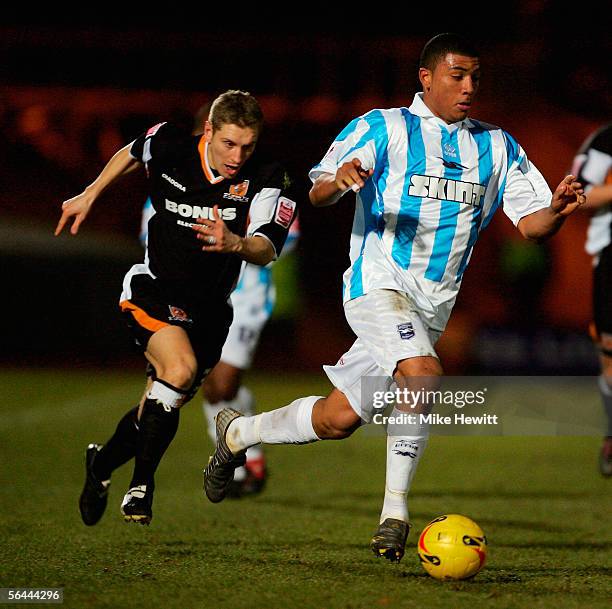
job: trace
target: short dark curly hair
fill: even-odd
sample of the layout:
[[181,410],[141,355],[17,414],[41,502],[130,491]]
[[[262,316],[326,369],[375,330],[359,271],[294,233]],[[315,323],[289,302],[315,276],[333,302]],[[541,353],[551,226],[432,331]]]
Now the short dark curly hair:
[[437,35],[428,41],[421,52],[419,66],[433,71],[438,63],[445,58],[448,53],[453,53],[463,55],[469,57],[479,57],[480,53],[475,46],[465,38],[459,34],[453,33],[442,33]]

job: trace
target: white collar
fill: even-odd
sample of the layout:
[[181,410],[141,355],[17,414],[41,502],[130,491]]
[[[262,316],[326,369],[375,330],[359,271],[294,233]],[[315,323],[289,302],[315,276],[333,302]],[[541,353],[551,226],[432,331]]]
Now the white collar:
[[418,91],[415,95],[412,103],[408,109],[411,113],[420,117],[428,119],[433,119],[437,121],[448,130],[453,130],[464,126],[469,127],[473,126],[470,120],[467,116],[464,120],[449,124],[440,118],[436,116],[423,100],[423,93]]

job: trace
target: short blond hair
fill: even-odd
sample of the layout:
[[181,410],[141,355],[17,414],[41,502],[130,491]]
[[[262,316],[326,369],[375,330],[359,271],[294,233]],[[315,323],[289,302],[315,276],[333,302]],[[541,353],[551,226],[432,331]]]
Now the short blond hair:
[[251,128],[259,133],[263,125],[263,114],[257,100],[248,92],[237,90],[228,90],[216,98],[212,103],[209,114],[209,120],[212,125],[214,131],[219,129],[225,124],[232,124],[244,128]]

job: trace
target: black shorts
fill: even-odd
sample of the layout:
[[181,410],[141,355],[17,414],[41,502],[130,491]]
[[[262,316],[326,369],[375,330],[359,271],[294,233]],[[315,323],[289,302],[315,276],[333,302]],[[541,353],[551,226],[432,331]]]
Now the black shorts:
[[146,274],[136,274],[129,279],[131,295],[129,299],[122,301],[120,305],[136,345],[143,353],[146,349],[148,342],[153,334],[164,327],[171,325],[183,328],[187,333],[198,362],[198,367],[202,372],[213,367],[218,361],[232,321],[233,314],[231,306],[225,301],[211,298],[196,298],[185,294],[177,295],[175,290]]
[[598,264],[594,269],[593,288],[593,310],[595,327],[598,335],[605,333],[612,334],[612,243],[601,252]]

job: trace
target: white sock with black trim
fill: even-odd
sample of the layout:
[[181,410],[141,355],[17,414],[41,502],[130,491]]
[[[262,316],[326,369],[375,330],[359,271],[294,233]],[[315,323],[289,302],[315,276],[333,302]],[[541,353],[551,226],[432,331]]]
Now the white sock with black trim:
[[[409,514],[406,500],[408,492],[419,462],[427,444],[429,436],[429,425],[410,425],[410,435],[387,435],[387,444],[386,478],[384,500],[380,518],[381,524],[387,517],[409,522]],[[405,413],[395,408],[391,417],[400,417]],[[396,432],[400,430],[396,428]]]

